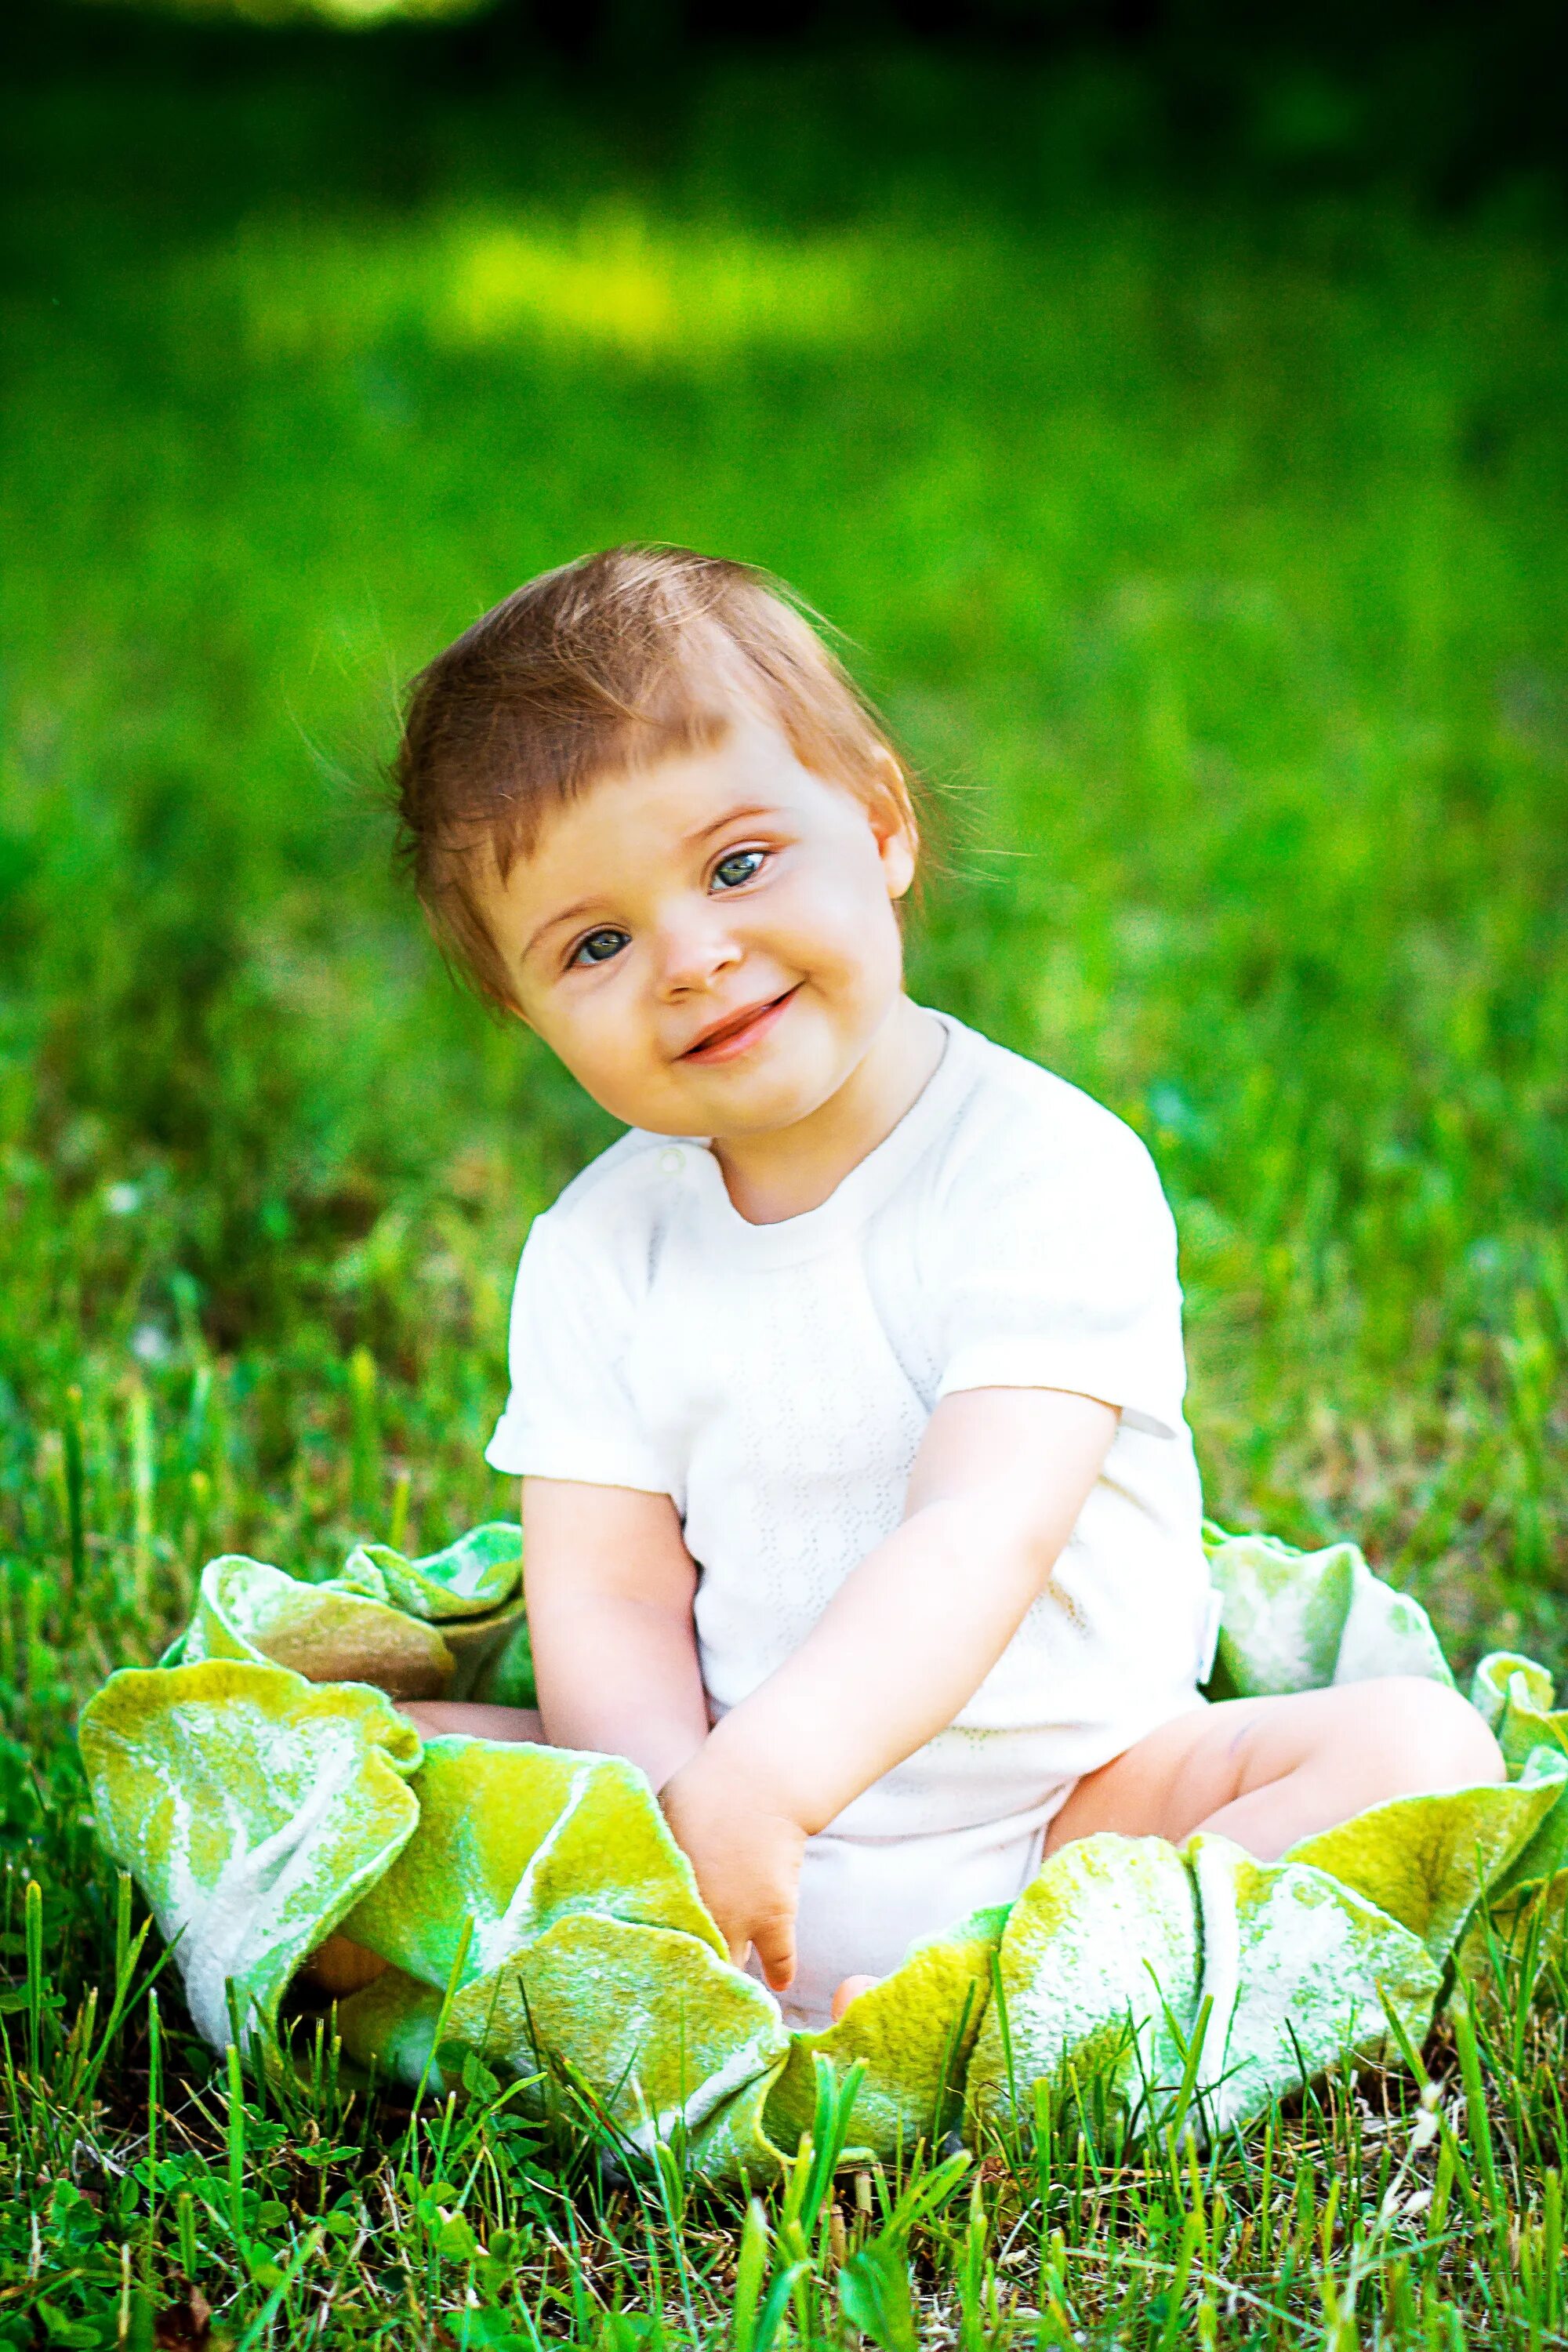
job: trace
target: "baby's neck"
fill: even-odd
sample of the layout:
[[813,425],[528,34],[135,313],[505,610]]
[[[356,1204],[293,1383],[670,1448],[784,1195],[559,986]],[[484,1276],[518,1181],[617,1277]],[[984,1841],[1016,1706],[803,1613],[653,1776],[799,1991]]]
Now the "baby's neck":
[[749,1222],[764,1225],[803,1214],[823,1203],[855,1167],[883,1141],[913,1104],[935,1071],[947,1041],[939,1021],[901,994],[862,1059],[841,1087],[817,1110],[786,1129],[762,1134],[714,1139],[712,1147],[734,1208]]

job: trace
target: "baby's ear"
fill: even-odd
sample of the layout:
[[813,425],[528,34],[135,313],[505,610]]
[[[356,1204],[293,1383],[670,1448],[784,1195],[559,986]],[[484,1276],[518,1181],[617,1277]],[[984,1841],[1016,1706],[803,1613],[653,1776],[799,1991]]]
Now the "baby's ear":
[[898,760],[884,746],[878,754],[879,782],[868,811],[892,898],[903,898],[912,885],[920,849],[919,829],[907,780]]

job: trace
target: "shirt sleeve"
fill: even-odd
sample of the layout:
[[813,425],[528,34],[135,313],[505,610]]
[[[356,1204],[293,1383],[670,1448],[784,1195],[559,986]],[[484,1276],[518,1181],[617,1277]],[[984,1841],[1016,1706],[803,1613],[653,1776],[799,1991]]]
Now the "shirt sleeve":
[[510,1393],[484,1456],[492,1467],[506,1473],[663,1492],[671,1492],[669,1469],[638,1424],[624,1370],[637,1301],[612,1249],[597,1247],[552,1210],[535,1219],[521,1254],[512,1298],[509,1346]]
[[1157,1437],[1180,1435],[1185,1382],[1174,1223],[1150,1155],[1131,1130],[1097,1106],[1067,1141],[1026,1119],[1005,1137],[994,1154],[956,1172],[942,1224],[948,1237],[934,1264],[942,1358],[938,1396],[982,1387],[1049,1387],[1090,1396],[1119,1408],[1124,1423]]

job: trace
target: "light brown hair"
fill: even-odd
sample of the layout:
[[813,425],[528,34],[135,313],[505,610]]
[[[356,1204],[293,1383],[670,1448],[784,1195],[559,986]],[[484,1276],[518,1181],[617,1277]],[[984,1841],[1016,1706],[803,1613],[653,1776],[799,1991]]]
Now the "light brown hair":
[[468,629],[412,681],[394,772],[403,851],[437,939],[487,998],[508,1009],[515,1003],[504,965],[483,914],[475,883],[489,856],[503,880],[517,856],[530,854],[546,815],[601,778],[718,745],[743,703],[778,728],[803,767],[914,822],[910,781],[879,717],[783,585],[752,566],[674,547],[621,546],[584,557],[527,583]]

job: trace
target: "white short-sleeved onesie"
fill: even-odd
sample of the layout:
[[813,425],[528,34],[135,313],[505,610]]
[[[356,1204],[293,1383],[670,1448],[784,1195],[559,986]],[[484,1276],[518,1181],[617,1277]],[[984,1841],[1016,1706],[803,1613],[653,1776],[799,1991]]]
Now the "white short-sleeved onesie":
[[752,1224],[735,1211],[706,1141],[630,1131],[584,1171],[532,1226],[519,1266],[510,1331],[511,1394],[486,1456],[500,1471],[668,1493],[700,1570],[695,1615],[703,1678],[716,1717],[741,1701],[798,1647],[845,1577],[898,1525],[920,1436],[942,1395],[978,1387],[1048,1387],[1091,1395],[1121,1409],[1120,1431],[1046,1590],[955,1722],[865,1791],[807,1846],[798,1915],[799,1974],[784,2006],[792,2022],[819,2023],[843,1975],[893,1968],[910,1942],[1018,1893],[1038,1864],[1046,1827],[1077,1779],[1196,1703],[1211,1620],[1197,1475],[1182,1407],[1184,1381],[1173,1224],[1148,1152],[1129,1128],[1074,1087],[940,1013],[948,1039],[936,1072],[903,1119],[818,1208],[777,1223]]

